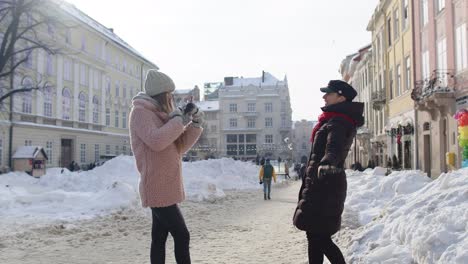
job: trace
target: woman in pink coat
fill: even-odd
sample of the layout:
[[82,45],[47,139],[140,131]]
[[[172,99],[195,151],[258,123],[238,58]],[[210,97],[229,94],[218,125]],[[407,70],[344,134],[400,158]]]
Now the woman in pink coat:
[[203,114],[193,103],[189,103],[183,108],[176,108],[173,103],[172,92],[176,89],[173,81],[165,74],[152,69],[148,71],[145,82],[145,92],[141,92],[133,98],[133,105],[130,115],[129,122],[131,145],[135,158],[138,171],[141,175],[139,189],[142,206],[151,208],[153,221],[152,228],[152,238],[150,258],[152,263],[165,263],[165,246],[168,234],[172,235],[175,245],[174,251],[177,263],[191,263],[189,249],[189,233],[182,214],[177,204],[183,201],[185,197],[182,175],[182,155],[190,149],[198,139],[202,131]]

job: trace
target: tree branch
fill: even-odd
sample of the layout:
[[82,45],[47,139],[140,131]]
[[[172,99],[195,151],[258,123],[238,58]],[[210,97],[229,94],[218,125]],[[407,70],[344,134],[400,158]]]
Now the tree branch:
[[0,97],[0,104],[7,98],[11,96],[16,93],[23,92],[29,92],[33,90],[38,90],[41,88],[37,87],[34,87],[30,88],[25,88],[15,89],[10,91],[4,95]]

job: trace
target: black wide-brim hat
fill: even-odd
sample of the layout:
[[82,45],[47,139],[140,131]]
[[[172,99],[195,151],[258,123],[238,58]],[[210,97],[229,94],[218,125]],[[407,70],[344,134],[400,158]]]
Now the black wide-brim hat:
[[320,91],[326,93],[336,93],[343,96],[349,101],[351,101],[356,97],[357,93],[355,89],[352,86],[345,82],[340,80],[330,80],[327,87],[320,88]]

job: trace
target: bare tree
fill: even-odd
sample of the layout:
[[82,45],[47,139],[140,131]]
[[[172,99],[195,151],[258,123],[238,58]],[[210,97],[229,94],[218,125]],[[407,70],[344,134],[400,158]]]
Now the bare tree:
[[[12,76],[22,72],[18,72],[20,66],[28,62],[31,58],[33,50],[42,50],[50,54],[57,54],[59,50],[55,40],[56,34],[65,30],[57,30],[66,27],[64,21],[59,21],[57,12],[54,12],[57,6],[50,0],[0,0],[0,82],[12,77]],[[11,81],[9,86],[4,87],[0,87],[0,89],[7,90],[0,98],[0,103],[17,92],[28,92],[33,90],[47,88],[40,82],[43,80],[37,80],[33,86],[19,88],[13,87],[13,82]]]

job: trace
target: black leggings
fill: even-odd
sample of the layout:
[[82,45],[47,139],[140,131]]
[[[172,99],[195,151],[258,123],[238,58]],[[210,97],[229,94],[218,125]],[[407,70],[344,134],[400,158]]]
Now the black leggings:
[[189,249],[189,245],[190,235],[181,212],[176,204],[168,207],[152,208],[152,217],[153,221],[152,226],[152,238],[150,260],[151,258],[151,264],[165,264],[165,246],[168,235],[170,232],[174,240],[175,259],[178,264],[191,264]]
[[308,250],[309,264],[322,264],[324,259],[324,254],[332,264],[345,264],[344,257],[341,252],[337,245],[335,245],[330,236],[326,235],[322,235],[312,234],[307,231],[308,246]]

